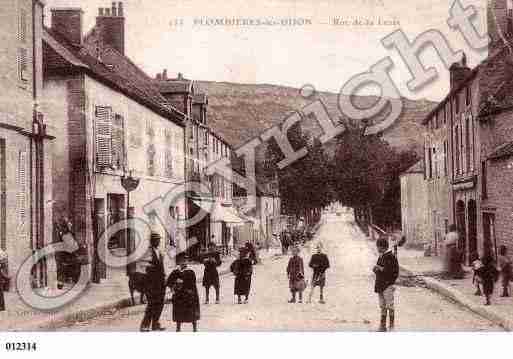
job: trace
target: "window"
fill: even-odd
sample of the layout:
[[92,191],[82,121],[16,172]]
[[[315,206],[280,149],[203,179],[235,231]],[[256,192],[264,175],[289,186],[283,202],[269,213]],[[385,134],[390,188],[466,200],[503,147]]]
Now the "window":
[[26,227],[28,219],[27,200],[28,189],[27,172],[27,153],[24,151],[20,151],[18,155],[18,165],[17,182],[19,186],[19,189],[17,193],[17,200],[19,215],[19,227],[20,231],[24,231]]
[[488,196],[487,189],[487,165],[486,161],[483,161],[482,164],[481,183],[482,200],[483,199],[487,199],[487,194]]
[[447,176],[448,172],[447,160],[448,150],[448,144],[446,140],[444,142],[444,151],[443,155],[444,159],[444,176]]
[[173,147],[172,142],[172,133],[169,129],[165,129],[165,142],[164,163],[164,176],[168,178],[172,178],[173,176],[173,155],[172,151]]
[[19,13],[18,34],[18,38],[21,43],[26,43],[27,37],[27,11],[24,9],[20,9]]
[[469,85],[466,89],[466,100],[465,102],[468,107],[471,103],[471,98],[472,94],[471,92],[471,88]]
[[19,48],[18,49],[18,60],[17,58],[18,66],[18,76],[20,81],[25,83],[29,81],[28,66],[28,52],[27,48],[23,48],[21,47]]
[[6,250],[7,241],[6,232],[6,213],[7,209],[6,204],[6,163],[5,140],[0,138],[0,249]]
[[445,104],[444,107],[443,122],[444,126],[447,122],[447,110],[448,112],[447,104]]
[[436,178],[439,178],[438,162],[438,158],[436,148],[437,147],[433,146],[432,151],[433,155],[432,156],[434,164],[433,163],[434,171],[433,170],[435,179]]
[[459,174],[460,170],[459,163],[460,154],[459,139],[459,128],[457,125],[455,128],[455,143],[454,147],[455,151],[454,156],[456,168],[456,174]]
[[96,155],[96,163],[98,167],[111,167],[113,162],[112,139],[112,130],[111,125],[112,115],[112,111],[111,107],[101,106],[97,106],[95,113],[95,133]]
[[471,151],[470,132],[470,119],[471,118],[467,117],[466,122],[465,134],[466,142],[466,168],[467,172],[470,172],[471,160]]
[[430,146],[427,151],[428,153],[428,170],[429,168],[428,174],[428,178],[431,179],[433,174],[432,167],[432,152]]
[[126,165],[125,145],[124,126],[124,119],[122,115],[116,114],[112,123],[111,138],[112,146],[111,144],[112,154],[112,165],[113,169],[120,170],[125,169]]
[[438,123],[439,117],[439,113],[437,112],[434,116],[433,120],[434,122],[434,129],[437,129],[439,125],[439,121]]
[[460,98],[459,93],[457,93],[454,98],[455,113],[458,114],[459,112],[459,100],[460,102],[459,96]]
[[151,176],[155,176],[156,171],[156,167],[155,158],[156,152],[154,144],[150,144],[148,147],[147,152],[147,167],[148,175]]

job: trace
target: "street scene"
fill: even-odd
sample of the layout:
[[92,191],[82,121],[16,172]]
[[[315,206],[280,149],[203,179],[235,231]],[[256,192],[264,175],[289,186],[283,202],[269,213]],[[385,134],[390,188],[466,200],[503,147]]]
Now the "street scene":
[[[3,0],[0,12],[0,63],[4,72],[0,79],[0,332],[137,332],[150,337],[158,332],[506,332],[513,331],[513,93],[513,0],[453,0],[429,6],[422,0],[412,0],[412,5],[388,1],[327,2],[323,8],[312,2],[265,0],[261,4],[241,7],[241,0],[193,0],[178,4],[165,1]],[[15,352],[11,342],[3,349]]]
[[[319,290],[315,291],[311,303],[286,303],[290,299],[286,269],[288,258],[280,255],[268,257],[261,265],[256,265],[248,304],[237,305],[233,293],[234,277],[229,274],[221,276],[221,304],[201,305],[201,318],[199,326],[201,331],[373,331],[377,325],[377,296],[372,296],[374,276],[371,269],[377,258],[375,250],[356,226],[351,215],[337,216],[333,213],[325,216],[317,238],[302,249],[301,255],[305,261],[309,260],[311,249],[318,242],[322,242],[332,264],[327,274],[325,293],[326,304],[319,304]],[[417,283],[412,279],[400,279],[405,282],[399,285],[397,303],[397,329],[401,331],[499,331],[503,329]],[[59,329],[63,331],[132,331],[138,327],[144,313],[144,306],[139,306],[124,310],[115,311],[107,315]],[[161,321],[162,325],[172,327],[172,305],[167,305],[164,309]],[[192,327],[185,327],[184,331],[192,331]],[[204,294],[199,293],[203,303]]]

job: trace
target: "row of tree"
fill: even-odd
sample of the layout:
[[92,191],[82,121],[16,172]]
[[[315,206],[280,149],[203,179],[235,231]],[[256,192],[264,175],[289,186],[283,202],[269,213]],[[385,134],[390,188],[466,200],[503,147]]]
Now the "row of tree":
[[267,147],[263,171],[268,178],[277,176],[282,204],[282,210],[285,214],[299,216],[308,219],[333,201],[340,201],[343,205],[365,212],[377,225],[388,226],[400,222],[400,186],[399,175],[419,160],[415,150],[398,151],[393,148],[379,135],[365,135],[366,126],[362,125],[356,126],[345,121],[346,131],[335,139],[334,151],[328,151],[318,140],[303,132],[299,124],[291,128],[288,134],[289,140],[295,150],[305,147],[309,150],[307,156],[280,170],[277,165],[284,157],[275,141],[271,140]]

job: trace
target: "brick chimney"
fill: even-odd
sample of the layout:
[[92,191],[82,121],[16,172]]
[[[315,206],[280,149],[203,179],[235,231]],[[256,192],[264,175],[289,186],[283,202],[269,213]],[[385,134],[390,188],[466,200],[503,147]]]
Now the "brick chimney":
[[82,32],[83,23],[82,19],[83,11],[79,8],[51,8],[51,29],[57,33],[64,37],[74,44],[82,44],[83,37]]
[[449,68],[450,74],[450,86],[451,90],[461,84],[470,74],[472,70],[467,66],[467,59],[464,53],[462,59],[460,63],[455,63]]
[[124,55],[125,53],[125,23],[123,3],[119,2],[112,2],[112,6],[109,8],[100,8],[96,20],[96,27],[100,35],[101,40],[104,45],[111,47]]

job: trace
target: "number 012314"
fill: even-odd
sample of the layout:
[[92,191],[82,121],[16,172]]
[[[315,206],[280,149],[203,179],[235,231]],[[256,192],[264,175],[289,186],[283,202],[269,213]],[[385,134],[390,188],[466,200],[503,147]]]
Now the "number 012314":
[[5,350],[8,351],[36,351],[37,349],[37,343],[35,342],[9,342],[5,343]]

